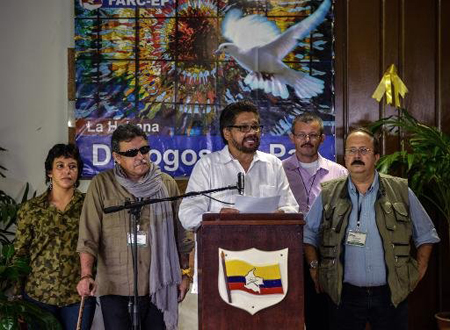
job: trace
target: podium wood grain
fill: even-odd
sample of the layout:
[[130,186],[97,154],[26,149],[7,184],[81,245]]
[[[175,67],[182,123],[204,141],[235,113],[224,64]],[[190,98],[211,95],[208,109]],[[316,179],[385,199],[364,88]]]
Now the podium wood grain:
[[[200,228],[197,234],[199,271],[199,329],[260,329],[304,329],[304,322],[303,303],[304,299],[303,284],[303,216],[299,214],[205,214]],[[288,263],[288,290],[285,298],[277,304],[262,310],[253,315],[241,309],[229,305],[219,296],[218,284],[219,258],[218,247],[235,251],[255,248],[266,251],[271,251],[289,248]]]

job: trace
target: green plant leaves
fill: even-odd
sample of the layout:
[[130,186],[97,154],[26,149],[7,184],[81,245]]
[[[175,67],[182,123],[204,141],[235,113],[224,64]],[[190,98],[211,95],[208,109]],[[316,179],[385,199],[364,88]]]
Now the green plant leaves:
[[14,252],[14,248],[13,245],[6,245],[2,247],[2,254],[3,258],[9,259],[13,256]]
[[12,244],[9,244],[1,246],[0,261],[0,299],[6,299],[7,294],[6,293],[7,291],[19,286],[18,283],[20,283],[21,279],[27,275],[31,270],[30,266],[28,264],[28,259],[23,257],[17,257],[13,258],[14,252],[14,248]]
[[19,318],[28,324],[36,324],[40,329],[57,330],[61,330],[62,326],[52,313],[50,313],[27,301],[21,300],[14,300],[10,301],[4,300],[0,300],[0,330],[7,329],[19,329],[18,322]]
[[18,300],[14,302],[18,305],[21,311],[21,316],[25,322],[29,324],[32,323],[37,323],[41,329],[56,330],[61,330],[62,328],[61,324],[58,321],[52,314],[48,312],[29,302],[22,300]]
[[[20,206],[11,196],[7,195],[4,191],[0,190],[0,241],[1,245],[12,243],[13,238],[15,234],[11,231],[11,227],[17,222],[17,213]],[[21,199],[21,203],[27,201],[30,188],[29,184],[27,183],[23,194]],[[36,193],[35,191],[34,197]]]
[[0,329],[3,330],[8,330],[19,329],[18,322],[18,320],[12,315],[4,315],[6,316],[1,316],[0,321]]
[[441,213],[450,224],[450,136],[443,133],[435,127],[426,125],[417,121],[415,118],[404,109],[400,109],[398,115],[380,119],[369,128],[374,132],[384,128],[387,133],[400,133],[403,138],[403,150],[381,157],[377,165],[380,172],[387,173],[397,173],[409,179],[410,186],[417,195],[433,204],[437,211]]

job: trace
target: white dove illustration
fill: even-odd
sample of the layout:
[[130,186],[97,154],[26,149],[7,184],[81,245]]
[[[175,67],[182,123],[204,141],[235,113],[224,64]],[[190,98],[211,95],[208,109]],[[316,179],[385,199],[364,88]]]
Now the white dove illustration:
[[222,24],[223,37],[232,42],[222,43],[217,50],[216,54],[223,52],[233,57],[237,63],[249,72],[244,81],[249,86],[253,89],[262,89],[267,93],[271,93],[275,96],[285,99],[289,98],[288,84],[292,87],[299,98],[310,98],[318,95],[323,91],[324,85],[323,81],[304,73],[292,69],[282,62],[283,58],[295,48],[299,40],[303,39],[323,21],[331,5],[330,0],[324,0],[318,9],[312,14],[300,22],[292,26],[282,33],[275,24],[265,17],[257,15],[242,16],[241,9],[232,9],[227,13]]

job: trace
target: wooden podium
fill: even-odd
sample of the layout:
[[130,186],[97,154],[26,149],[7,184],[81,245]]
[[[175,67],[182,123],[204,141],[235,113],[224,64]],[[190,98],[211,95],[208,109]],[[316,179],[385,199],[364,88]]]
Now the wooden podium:
[[[222,214],[213,213],[203,215],[203,222],[197,233],[199,288],[199,329],[249,329],[272,329],[304,329],[304,322],[303,261],[303,227],[304,223],[302,214]],[[266,251],[274,251],[288,248],[288,287],[287,294],[281,302],[260,311],[253,315],[242,309],[229,305],[221,298],[218,288],[219,264],[218,248],[234,251],[239,251],[254,248]]]

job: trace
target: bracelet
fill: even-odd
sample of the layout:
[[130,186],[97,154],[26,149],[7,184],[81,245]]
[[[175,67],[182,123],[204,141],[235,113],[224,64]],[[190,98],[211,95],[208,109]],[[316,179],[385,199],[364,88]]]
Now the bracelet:
[[93,274],[87,274],[89,275],[85,275],[80,278],[80,281],[84,279],[89,278],[93,279],[95,278],[91,275]]
[[191,268],[187,268],[185,269],[181,269],[181,275],[183,276],[187,276],[191,281],[192,279]]

